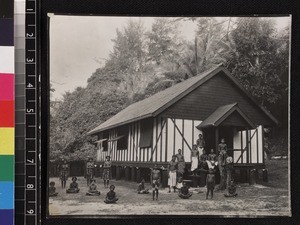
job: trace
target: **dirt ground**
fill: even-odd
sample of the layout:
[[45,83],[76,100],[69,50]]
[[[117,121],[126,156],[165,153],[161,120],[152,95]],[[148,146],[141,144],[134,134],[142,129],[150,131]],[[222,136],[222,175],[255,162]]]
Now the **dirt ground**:
[[[288,171],[287,160],[272,160],[267,162],[269,170],[269,182],[256,184],[251,186],[248,184],[238,184],[238,197],[234,198],[224,198],[225,191],[215,191],[213,199],[205,200],[206,190],[201,188],[202,193],[198,194],[199,189],[193,188],[189,189],[194,193],[190,199],[180,199],[177,193],[168,193],[168,188],[164,189],[160,189],[158,201],[152,201],[152,194],[140,195],[136,193],[137,183],[131,182],[113,180],[110,182],[116,186],[116,193],[119,200],[117,204],[112,204],[108,205],[103,202],[108,189],[105,189],[100,178],[96,179],[96,183],[101,194],[99,197],[85,196],[88,189],[86,185],[86,181],[83,177],[79,177],[78,180],[80,191],[78,194],[66,194],[64,189],[60,188],[60,182],[58,178],[50,178],[50,182],[55,180],[58,196],[49,198],[49,214],[52,215],[115,215],[212,215],[252,217],[259,216],[290,216],[290,209],[288,185]],[[69,177],[67,187],[71,182]],[[147,188],[151,186],[148,183]]]

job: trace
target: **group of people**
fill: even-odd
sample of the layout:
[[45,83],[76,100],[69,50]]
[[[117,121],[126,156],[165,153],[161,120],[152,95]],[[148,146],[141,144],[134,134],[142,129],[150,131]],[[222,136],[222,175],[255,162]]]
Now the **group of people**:
[[[111,178],[111,165],[110,156],[107,156],[105,161],[103,165],[103,172],[102,176],[104,181],[104,188],[108,188],[109,186],[109,191],[106,195],[105,201],[104,202],[108,204],[113,203],[117,203],[118,199],[114,190],[115,190],[115,186],[113,185],[109,185],[109,181]],[[96,181],[94,178],[94,169],[95,165],[93,159],[94,158],[89,158],[86,165],[86,174],[87,184],[89,187],[88,191],[85,195],[92,196],[99,196],[101,193],[97,189]],[[60,175],[61,185],[63,189],[66,187],[66,181],[68,180],[69,172],[69,166],[66,161],[67,160],[63,160],[63,162],[60,166]],[[75,177],[72,177],[72,182],[71,182],[69,187],[66,191],[66,193],[71,194],[75,194],[77,193],[81,190],[78,188],[77,177],[73,176]],[[56,191],[55,184],[54,180],[49,183],[49,196],[54,197],[58,195]]]
[[[118,199],[116,196],[115,190],[115,186],[110,184],[109,191],[106,195],[104,202],[108,204],[115,203],[119,200]],[[77,177],[72,177],[72,183],[71,181],[70,186],[66,191],[66,193],[70,194],[74,194],[79,193],[80,189],[78,188]],[[89,189],[86,195],[91,196],[98,196],[101,194],[100,191],[97,190],[97,185],[95,184],[96,180],[94,179],[92,179],[90,185],[89,184]],[[53,181],[52,180],[49,184],[49,195],[50,197],[54,197],[58,195],[57,191],[56,193],[55,182]]]
[[[191,167],[190,171],[192,176],[196,176],[199,172],[205,175],[203,176],[198,176],[204,180],[205,185],[207,188],[207,193],[206,198],[208,198],[209,194],[213,197],[213,190],[215,189],[216,181],[216,174],[218,170],[220,174],[220,182],[219,189],[224,191],[227,187],[228,193],[225,194],[226,197],[236,197],[236,186],[232,180],[233,162],[233,158],[228,155],[227,145],[223,137],[217,148],[217,155],[213,149],[210,150],[209,154],[206,153],[205,146],[205,141],[202,134],[199,134],[199,138],[193,146],[191,150]],[[181,149],[178,149],[178,153],[172,156],[172,160],[168,163],[168,181],[169,191],[179,189],[179,195],[183,198],[187,198],[191,196],[191,193],[186,191],[187,187],[186,182],[182,182],[183,180],[183,175],[185,171],[185,162],[183,154]],[[183,195],[182,193],[187,193]],[[156,170],[152,170],[152,172]]]
[[[207,189],[206,198],[210,195],[213,199],[213,192],[215,188],[217,170],[220,174],[220,182],[219,189],[224,190],[227,186],[228,193],[225,194],[226,197],[236,197],[236,186],[232,180],[231,176],[233,168],[233,162],[232,157],[227,154],[227,145],[223,137],[217,148],[217,155],[213,149],[210,150],[209,154],[206,153],[205,146],[205,141],[202,134],[199,134],[199,137],[191,150],[191,164],[190,173],[195,177],[199,172],[206,175],[204,176],[199,176],[203,178]],[[158,200],[159,190],[161,175],[161,170],[167,170],[168,174],[168,182],[169,192],[178,190],[178,196],[181,198],[186,199],[192,196],[187,183],[189,181],[183,179],[184,174],[186,171],[185,159],[181,149],[178,149],[178,153],[172,156],[167,168],[162,167],[160,168],[156,165],[151,170],[151,175],[150,179],[152,188],[152,196],[153,200]],[[105,161],[102,166],[103,168],[102,177],[104,184],[104,189],[109,187],[110,191],[107,193],[105,201],[107,203],[115,203],[118,199],[114,191],[116,186],[112,185],[108,186],[112,176],[111,171],[111,163],[110,156],[106,156]],[[93,158],[89,158],[86,167],[86,178],[89,189],[86,195],[92,196],[96,196],[100,195],[100,191],[97,190],[96,181],[94,178],[94,169],[95,165]],[[69,167],[65,159],[60,168],[60,177],[62,188],[66,188],[66,181],[68,178]],[[77,177],[72,177],[72,182],[66,192],[67,193],[77,193],[81,190],[78,188]],[[138,186],[137,191],[138,194],[149,194],[149,189],[145,188],[145,180],[142,178]],[[49,188],[49,196],[57,196],[58,193],[56,192],[55,183],[52,181]]]

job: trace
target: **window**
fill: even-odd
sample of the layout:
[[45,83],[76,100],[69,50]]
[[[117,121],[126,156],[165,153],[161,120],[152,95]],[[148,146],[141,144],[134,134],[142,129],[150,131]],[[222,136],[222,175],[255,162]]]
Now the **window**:
[[98,141],[96,141],[98,145],[99,148],[102,148],[102,151],[108,151],[108,140],[109,136],[108,131],[103,131],[105,132],[101,132],[98,136]]
[[140,138],[139,147],[143,148],[152,147],[152,142],[153,124],[153,120],[152,118],[148,118],[141,121]]

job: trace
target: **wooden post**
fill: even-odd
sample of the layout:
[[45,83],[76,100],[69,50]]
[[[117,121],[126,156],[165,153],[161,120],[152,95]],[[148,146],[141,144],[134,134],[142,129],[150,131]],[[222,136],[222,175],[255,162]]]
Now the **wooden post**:
[[262,129],[261,133],[262,131],[262,154],[263,164],[265,164],[265,144],[264,131],[264,127],[263,124],[261,129]]
[[141,170],[139,167],[136,172],[136,182],[138,182],[138,184],[141,180]]
[[131,168],[127,166],[125,169],[125,179],[126,181],[130,181],[131,175]]
[[268,182],[268,170],[267,169],[263,169],[262,171],[263,175],[263,180],[264,182]]
[[215,146],[216,152],[218,155],[218,151],[219,137],[219,127],[216,127],[215,130]]
[[251,169],[249,172],[249,185],[252,185],[256,184],[256,169]]
[[120,180],[121,178],[121,167],[120,166],[116,166],[116,180]]
[[136,180],[136,167],[132,167],[131,170],[131,181],[135,182]]
[[240,180],[243,184],[244,183],[248,181],[248,171],[245,169],[240,169]]
[[247,126],[246,133],[246,163],[250,163],[249,160],[249,131]]
[[168,186],[168,171],[167,170],[163,170],[161,173],[161,182],[162,188],[164,188]]

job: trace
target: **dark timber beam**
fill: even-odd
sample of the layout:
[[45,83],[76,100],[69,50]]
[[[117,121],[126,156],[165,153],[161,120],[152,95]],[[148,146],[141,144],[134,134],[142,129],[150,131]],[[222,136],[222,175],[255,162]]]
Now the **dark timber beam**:
[[182,137],[184,141],[187,145],[190,150],[192,150],[192,149],[189,144],[184,137],[182,132],[180,130],[176,124],[174,119],[171,119],[171,120],[174,124],[175,127],[179,133]]

